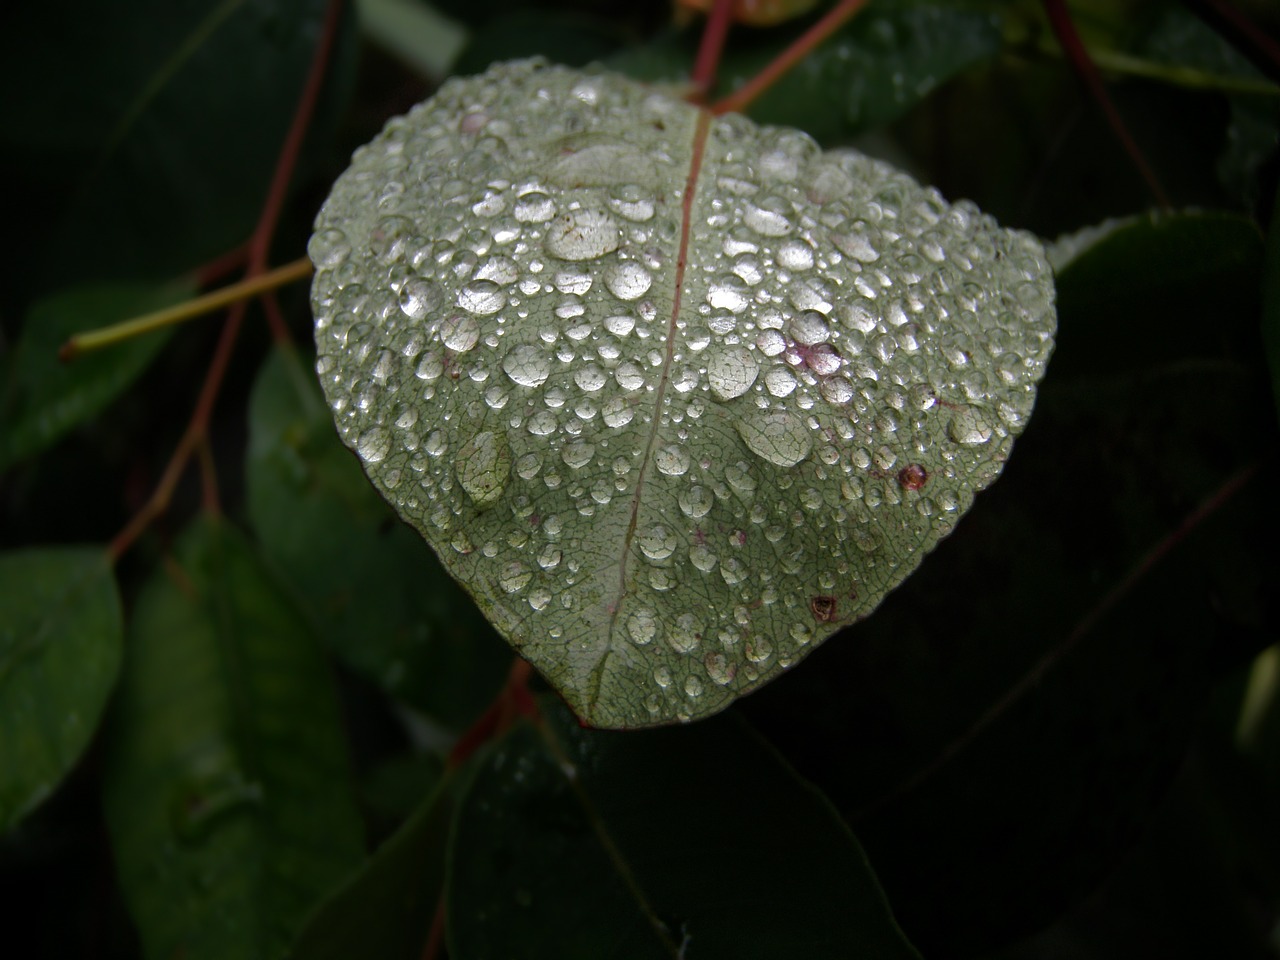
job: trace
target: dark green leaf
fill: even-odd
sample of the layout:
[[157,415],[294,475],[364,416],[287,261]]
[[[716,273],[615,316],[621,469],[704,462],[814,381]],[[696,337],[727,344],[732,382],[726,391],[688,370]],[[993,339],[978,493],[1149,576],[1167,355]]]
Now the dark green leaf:
[[[548,699],[545,728],[522,723],[483,760],[462,802],[449,854],[448,933],[451,955],[459,959],[509,956],[646,957],[825,958],[917,956],[899,931],[857,841],[820,794],[796,778],[789,768],[734,718],[713,719],[693,727],[622,735],[581,729],[559,704]],[[757,843],[759,835],[785,824],[777,842]]]
[[446,722],[461,723],[478,713],[500,684],[511,658],[470,600],[447,575],[423,540],[402,524],[367,482],[355,458],[339,442],[313,377],[293,355],[276,352],[262,370],[251,401],[247,484],[250,518],[266,552],[284,580],[294,588],[321,635],[346,663],[399,697]]
[[287,5],[243,0],[133,0],[125,10],[104,4],[78,4],[73,17],[56,4],[19,4],[0,33],[0,86],[23,94],[6,98],[0,112],[0,143],[28,187],[17,200],[22,216],[10,218],[14,244],[26,249],[34,232],[43,282],[51,282],[71,271],[79,279],[118,275],[153,277],[170,275],[242,243],[254,225],[303,82],[328,0],[305,0]]
[[58,358],[59,347],[73,334],[93,329],[173,304],[194,292],[191,283],[162,286],[139,284],[114,284],[73,289],[37,303],[26,317],[21,336],[8,363],[0,389],[0,470],[49,446],[77,424],[93,416],[126,389],[147,366],[167,340],[171,330],[156,331],[63,364]]
[[108,557],[102,549],[61,547],[0,553],[0,759],[0,834],[51,793],[82,753],[96,729],[119,668],[123,627],[120,605]]
[[271,958],[283,952],[309,910],[359,863],[362,852],[359,818],[352,800],[339,714],[327,665],[310,629],[239,534],[224,521],[202,518],[179,540],[173,562],[155,575],[138,597],[113,727],[105,789],[105,806],[119,879],[149,958]]
[[401,828],[373,855],[363,868],[313,914],[289,955],[290,960],[345,960],[362,955],[384,960],[415,960],[421,955],[444,883],[446,842],[454,809],[453,796],[455,785],[451,779],[444,779]]
[[1265,247],[1265,264],[1262,278],[1263,286],[1262,342],[1271,380],[1273,396],[1278,414],[1280,414],[1280,189],[1278,189],[1273,210],[1273,216]]

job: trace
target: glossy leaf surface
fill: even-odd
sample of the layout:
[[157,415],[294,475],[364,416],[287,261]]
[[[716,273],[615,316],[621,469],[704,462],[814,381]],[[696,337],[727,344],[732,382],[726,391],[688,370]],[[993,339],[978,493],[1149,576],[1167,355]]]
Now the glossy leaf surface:
[[[550,955],[641,958],[710,957],[859,957],[906,960],[918,956],[899,930],[857,841],[823,797],[802,781],[742,723],[727,717],[687,730],[648,731],[630,736],[581,729],[567,712],[548,700],[545,725],[521,724],[484,757],[462,801],[451,844],[448,901],[450,955],[465,958]],[[767,823],[787,823],[787,843],[756,845],[750,839]]]
[[46,548],[0,553],[0,759],[0,834],[48,795],[80,756],[93,734],[119,670],[123,629],[121,608],[106,552],[93,548]]
[[455,81],[359,153],[322,210],[311,243],[319,373],[343,438],[402,517],[420,530],[501,631],[593,726],[628,727],[707,716],[789,667],[836,629],[866,616],[918,563],[998,473],[1029,412],[1053,339],[1052,279],[1040,245],[1028,235],[1002,230],[969,203],[953,206],[887,165],[852,152],[822,153],[806,134],[705,112],[618,76],[577,72],[529,61],[497,66],[483,77]]
[[137,600],[111,736],[104,802],[120,884],[148,958],[278,957],[311,908],[359,864],[362,853],[361,826],[349,789],[344,740],[328,667],[308,626],[246,542],[224,521],[206,518],[189,529],[176,548],[175,563],[155,574]]

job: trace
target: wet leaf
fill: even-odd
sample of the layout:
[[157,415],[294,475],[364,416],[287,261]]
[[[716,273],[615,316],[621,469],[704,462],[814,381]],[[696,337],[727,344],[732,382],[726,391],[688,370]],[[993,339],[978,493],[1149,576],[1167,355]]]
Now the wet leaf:
[[104,801],[120,885],[149,958],[275,957],[288,945],[309,910],[359,864],[362,854],[361,826],[351,795],[340,716],[328,668],[311,630],[246,542],[224,521],[203,518],[178,543],[173,564],[158,572],[140,594],[129,633],[126,663],[111,732]]
[[314,378],[293,353],[276,352],[263,367],[250,400],[247,478],[249,515],[266,555],[301,601],[318,634],[350,666],[397,697],[447,724],[463,724],[478,715],[500,684],[510,663],[510,655],[419,537],[399,522],[363,477],[356,460],[339,442]]
[[172,304],[195,292],[190,283],[159,286],[152,284],[114,284],[77,288],[40,301],[28,313],[19,340],[8,363],[0,390],[0,470],[51,445],[76,425],[92,417],[123,392],[140,375],[167,340],[171,330],[156,331],[63,364],[58,358],[59,347],[73,334],[100,327]]
[[[451,955],[461,958],[520,956],[717,957],[856,957],[909,958],[918,956],[901,934],[856,839],[819,793],[803,782],[739,721],[725,717],[689,730],[650,731],[629,736],[580,729],[566,711],[547,700],[549,715],[543,728],[522,723],[483,758],[462,800],[450,848],[447,925]],[[787,823],[787,842],[761,845],[749,842],[767,824]]]
[[849,151],[824,154],[800,131],[758,127],[741,116],[715,117],[614,75],[581,73],[528,61],[496,67],[486,77],[452,81],[410,117],[394,120],[336,184],[310,244],[319,374],[343,438],[402,517],[419,529],[493,622],[592,725],[630,727],[706,716],[791,666],[837,628],[865,617],[904,578],[998,474],[1029,411],[1053,341],[1053,285],[1041,245],[1026,234],[1002,230],[970,204],[951,205],[887,165]]
[[77,760],[94,733],[119,669],[123,628],[120,605],[108,556],[99,548],[60,547],[0,553],[0,758],[0,835],[49,795]]

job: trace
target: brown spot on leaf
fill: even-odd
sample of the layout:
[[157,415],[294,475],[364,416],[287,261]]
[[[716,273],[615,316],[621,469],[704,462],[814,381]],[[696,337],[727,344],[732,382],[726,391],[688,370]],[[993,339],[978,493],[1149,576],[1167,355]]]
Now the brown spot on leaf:
[[837,600],[834,596],[826,595],[812,597],[810,601],[811,612],[818,622],[829,622],[835,618],[837,610]]
[[918,490],[924,486],[928,479],[928,473],[922,465],[913,463],[902,468],[897,475],[897,481],[904,490]]

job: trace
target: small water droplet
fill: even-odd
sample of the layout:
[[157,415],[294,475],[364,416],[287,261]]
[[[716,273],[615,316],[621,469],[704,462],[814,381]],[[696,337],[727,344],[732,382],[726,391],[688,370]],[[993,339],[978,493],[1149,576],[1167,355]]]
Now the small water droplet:
[[577,440],[567,445],[562,452],[562,458],[566,465],[574,469],[579,469],[587,465],[595,454],[595,445],[584,440]]
[[642,369],[636,362],[628,361],[617,367],[614,376],[619,386],[628,391],[636,391],[645,386],[645,377]]
[[703,682],[698,678],[692,675],[685,679],[684,687],[686,695],[692,698],[700,696],[703,690]]
[[953,415],[948,425],[948,434],[952,440],[961,445],[968,446],[977,446],[987,443],[992,435],[992,428],[989,422],[976,410],[972,408],[964,408]]
[[607,380],[607,375],[601,368],[594,364],[588,364],[575,372],[574,379],[579,388],[587,392],[595,392],[603,388]]
[[713,652],[706,655],[703,662],[709,677],[716,684],[726,686],[731,683],[736,674],[736,665],[731,663],[722,652]]
[[780,398],[790,395],[796,388],[797,382],[793,374],[785,367],[775,366],[766,373],[764,381],[767,390],[772,396]]
[[826,342],[830,335],[830,330],[825,317],[817,311],[804,311],[792,319],[787,327],[790,335],[797,343],[810,346]]
[[675,652],[687,654],[697,648],[700,638],[701,630],[694,616],[688,612],[678,616],[667,632],[666,640]]
[[704,544],[695,544],[690,550],[690,562],[703,573],[707,573],[714,569],[718,562],[718,557]]
[[740,396],[747,392],[754,383],[759,371],[758,363],[750,350],[743,345],[734,345],[715,352],[708,361],[707,371],[710,388],[716,399],[729,400]]
[[630,423],[634,416],[634,411],[626,399],[622,397],[614,397],[604,403],[601,409],[601,416],[604,423],[611,428],[620,428]]
[[635,323],[635,317],[628,315],[615,315],[606,318],[603,323],[606,330],[611,333],[617,336],[627,336],[634,329]]
[[767,208],[749,205],[744,213],[743,222],[756,233],[766,237],[779,237],[790,233],[793,228],[791,221],[781,213]]
[[659,524],[648,528],[638,533],[636,541],[643,555],[648,559],[654,562],[664,560],[671,556],[676,547],[676,537],[664,526]]
[[642,608],[629,616],[627,622],[627,630],[632,641],[638,645],[644,645],[653,641],[658,634],[658,621],[653,611],[646,608]]
[[363,461],[370,464],[382,461],[391,450],[392,440],[390,433],[382,427],[375,427],[362,434],[357,441],[357,453]]
[[532,573],[521,563],[517,561],[506,564],[500,573],[499,582],[500,587],[508,594],[516,594],[523,590],[532,579]]
[[317,269],[334,268],[341,264],[350,253],[351,247],[344,233],[338,228],[330,228],[318,232],[311,237],[307,246],[308,255]]
[[691,518],[696,519],[706,515],[710,510],[714,502],[714,496],[707,488],[700,485],[695,485],[679,493],[678,502],[683,513]]
[[556,209],[554,201],[548,194],[538,191],[533,191],[525,194],[518,200],[514,208],[514,215],[517,220],[523,223],[541,223],[551,219],[555,216]]
[[472,316],[461,315],[448,318],[441,323],[440,329],[442,341],[446,347],[458,353],[466,352],[474,347],[479,337],[479,327],[477,322]]
[[814,264],[814,254],[812,248],[802,240],[789,240],[780,247],[777,254],[777,263],[783,268],[794,271],[801,271],[811,269]]

